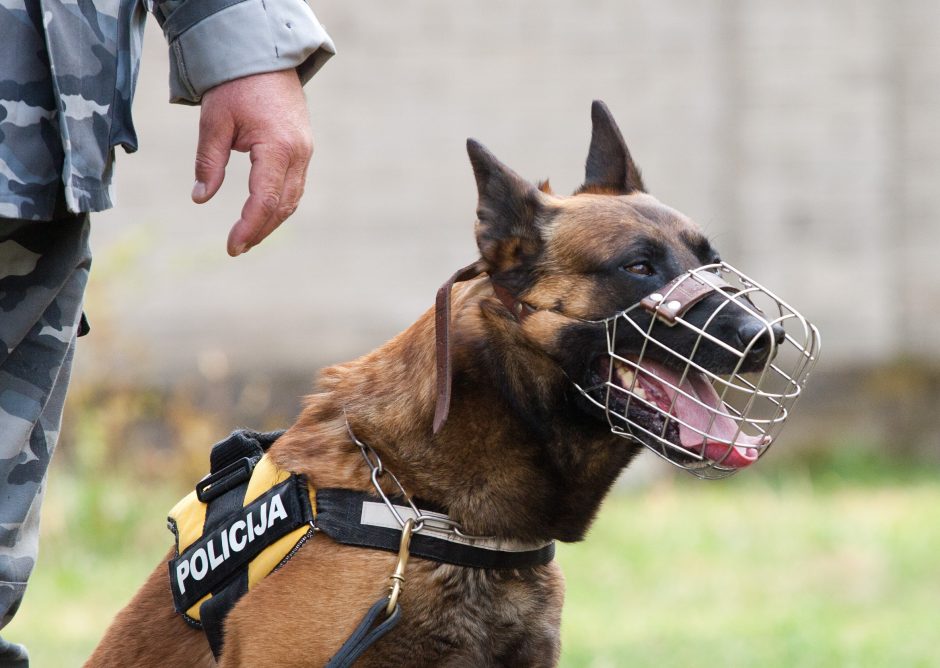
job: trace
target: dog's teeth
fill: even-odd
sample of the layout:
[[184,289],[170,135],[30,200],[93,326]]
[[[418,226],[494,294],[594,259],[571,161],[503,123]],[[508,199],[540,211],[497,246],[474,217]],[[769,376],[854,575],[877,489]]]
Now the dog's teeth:
[[619,367],[618,370],[618,377],[621,382],[622,386],[626,388],[632,385],[634,381],[634,372],[623,367]]
[[647,398],[645,390],[639,387],[635,387],[632,392],[639,398],[644,400]]

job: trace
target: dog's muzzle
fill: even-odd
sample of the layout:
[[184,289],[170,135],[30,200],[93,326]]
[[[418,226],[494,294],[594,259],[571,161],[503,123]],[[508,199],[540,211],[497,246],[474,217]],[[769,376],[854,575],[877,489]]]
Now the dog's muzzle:
[[[613,433],[637,440],[669,462],[702,478],[723,478],[755,462],[775,440],[801,393],[819,354],[820,338],[816,327],[770,291],[726,263],[694,268],[619,314],[600,321],[606,329],[607,353],[595,361],[592,369],[594,381],[578,388],[589,401],[604,410]],[[745,323],[733,328],[734,336],[728,335],[728,322]]]

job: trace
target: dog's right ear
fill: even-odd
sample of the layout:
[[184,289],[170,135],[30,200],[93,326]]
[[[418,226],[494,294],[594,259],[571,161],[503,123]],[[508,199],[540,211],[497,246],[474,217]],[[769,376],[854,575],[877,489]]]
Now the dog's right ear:
[[542,208],[543,195],[536,186],[528,182],[502,163],[480,143],[468,138],[467,149],[478,186],[478,200],[476,234],[477,244],[490,276],[523,268],[538,255],[542,247],[542,240],[537,227],[537,218]]
[[577,192],[587,192],[599,194],[625,195],[634,192],[646,192],[639,170],[633,161],[622,134],[606,104],[599,100],[595,100],[592,105],[592,137],[586,164],[585,182]]

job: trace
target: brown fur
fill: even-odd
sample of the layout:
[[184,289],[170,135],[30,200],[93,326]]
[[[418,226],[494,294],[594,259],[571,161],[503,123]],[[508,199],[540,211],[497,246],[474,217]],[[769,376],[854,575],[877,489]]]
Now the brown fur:
[[[430,310],[401,335],[359,359],[324,370],[298,421],[274,444],[270,454],[282,468],[305,474],[314,486],[370,490],[370,477],[360,454],[346,433],[344,413],[358,437],[373,446],[410,494],[445,508],[470,533],[526,540],[580,540],[612,482],[639,449],[637,444],[611,434],[608,425],[572,405],[571,379],[560,362],[590,330],[576,320],[626,306],[618,268],[604,269],[640,237],[674,249],[670,261],[680,266],[699,262],[683,235],[700,235],[690,221],[632,186],[641,183],[631,160],[611,172],[623,187],[605,186],[617,196],[590,194],[600,187],[595,144],[612,136],[595,117],[594,184],[584,193],[566,199],[522,181],[476,144],[469,147],[480,190],[478,242],[489,272],[517,288],[519,296],[540,309],[520,323],[494,295],[488,277],[457,286],[453,298],[453,401],[449,418],[437,436],[431,430],[434,407],[434,314]],[[554,666],[559,658],[559,630],[564,584],[558,564],[510,572],[460,568],[415,558],[409,563],[399,626],[365,654],[356,666]],[[339,545],[319,533],[286,565],[246,594],[228,616],[222,666],[323,666],[385,589],[396,557],[386,552]],[[212,666],[206,639],[173,613],[165,563],[159,567],[113,623],[88,666]]]

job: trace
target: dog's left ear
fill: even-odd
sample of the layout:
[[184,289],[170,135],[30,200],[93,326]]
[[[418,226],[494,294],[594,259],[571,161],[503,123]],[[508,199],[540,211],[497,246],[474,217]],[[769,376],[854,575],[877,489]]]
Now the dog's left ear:
[[587,192],[601,194],[625,195],[634,192],[646,192],[640,172],[633,161],[624,139],[610,111],[602,101],[596,99],[592,105],[592,138],[586,164],[586,181],[576,193]]
[[508,272],[522,268],[538,255],[543,243],[537,227],[537,219],[543,208],[546,195],[501,162],[480,143],[468,138],[467,149],[478,186],[478,199],[476,235],[477,243],[488,272],[492,275]]

